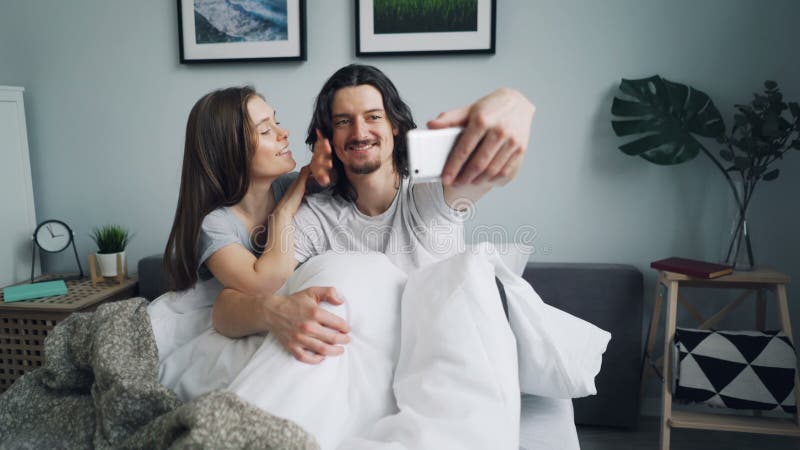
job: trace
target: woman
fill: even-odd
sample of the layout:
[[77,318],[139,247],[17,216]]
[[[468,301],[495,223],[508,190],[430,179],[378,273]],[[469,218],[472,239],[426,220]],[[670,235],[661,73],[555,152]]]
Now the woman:
[[291,222],[304,194],[309,171],[305,167],[299,174],[291,173],[296,164],[289,149],[288,132],[281,128],[273,108],[251,87],[220,89],[207,94],[194,105],[188,118],[179,198],[174,220],[164,254],[164,265],[172,286],[170,292],[155,300],[148,308],[159,353],[159,380],[185,400],[213,389],[225,387],[263,340],[263,336],[254,335],[241,339],[228,339],[216,333],[212,323],[212,308],[219,293],[225,286],[255,295],[271,295],[283,285],[295,266]]
[[[296,174],[286,176],[296,165],[289,148],[288,133],[280,127],[274,110],[250,87],[219,90],[206,95],[196,103],[189,116],[178,206],[164,257],[165,266],[176,290],[189,289],[199,278],[206,280],[212,275],[224,285],[255,293],[276,291],[291,274],[294,264],[292,247],[273,245],[281,232],[289,224],[302,199],[307,174],[306,170],[290,185]],[[281,200],[284,193],[290,194]]]

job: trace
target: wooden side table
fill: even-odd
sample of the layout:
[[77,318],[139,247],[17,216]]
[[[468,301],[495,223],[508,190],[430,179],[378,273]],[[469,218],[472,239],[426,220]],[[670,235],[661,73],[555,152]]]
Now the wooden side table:
[[[786,286],[790,280],[788,276],[775,270],[765,268],[753,271],[739,272],[713,279],[701,279],[666,271],[660,271],[656,285],[654,308],[649,327],[642,372],[642,390],[649,372],[656,372],[648,363],[651,359],[663,301],[662,286],[666,288],[666,319],[663,356],[652,363],[655,367],[663,367],[660,450],[668,450],[670,446],[670,433],[672,428],[688,428],[800,436],[800,417],[796,412],[793,419],[785,419],[724,415],[673,410],[671,386],[672,372],[672,343],[675,336],[677,307],[679,303],[699,322],[698,329],[710,329],[723,317],[732,311],[749,296],[756,295],[756,329],[763,331],[765,326],[766,304],[766,292],[771,290],[775,294],[781,330],[793,343],[786,292]],[[745,290],[742,294],[707,320],[679,293],[682,287]],[[800,383],[796,374],[794,391],[796,404],[800,407]]]
[[10,303],[4,303],[2,291],[0,289],[0,393],[4,392],[14,381],[25,373],[41,366],[44,361],[44,341],[47,335],[57,323],[62,322],[70,313],[78,311],[91,311],[104,302],[129,298],[137,295],[138,283],[136,276],[119,281],[115,279],[97,283],[94,287],[90,278],[66,281],[68,293],[64,295]]

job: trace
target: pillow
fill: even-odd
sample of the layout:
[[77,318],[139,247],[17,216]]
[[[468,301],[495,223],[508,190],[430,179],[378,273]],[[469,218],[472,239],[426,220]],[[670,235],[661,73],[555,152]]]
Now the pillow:
[[556,398],[577,398],[596,394],[595,378],[601,369],[602,357],[611,338],[611,334],[588,322],[544,303],[528,282],[513,273],[496,258],[490,259],[494,264],[496,275],[504,285],[508,301],[509,321],[517,340],[519,359],[520,386],[523,393]]
[[[595,378],[601,368],[602,358],[612,335],[590,323],[544,303],[528,282],[519,276],[520,272],[511,269],[500,255],[504,253],[489,243],[482,243],[471,248],[473,255],[485,258],[493,268],[494,274],[503,284],[506,293],[509,312],[509,322],[516,339],[519,362],[519,382],[522,393],[555,398],[576,398],[596,394]],[[493,276],[476,272],[464,275],[470,278]],[[517,251],[517,265],[521,258]]]
[[760,332],[756,331],[719,331],[682,328],[676,330],[673,346],[673,370],[672,391],[676,401],[702,403],[711,406],[735,409],[774,410],[792,414],[796,412],[794,393],[796,365],[797,361],[794,347],[787,335],[777,331]]
[[515,275],[522,276],[530,255],[533,254],[534,248],[525,244],[513,242],[499,243],[496,244],[486,241],[475,244],[466,245],[466,252],[474,254],[480,254],[497,255]]

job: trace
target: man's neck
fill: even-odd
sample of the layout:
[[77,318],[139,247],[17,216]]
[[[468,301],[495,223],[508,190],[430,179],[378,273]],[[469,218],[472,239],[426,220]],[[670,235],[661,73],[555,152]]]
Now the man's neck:
[[388,210],[395,198],[400,186],[400,177],[390,163],[386,169],[382,168],[375,172],[367,175],[361,175],[347,174],[350,181],[357,194],[356,206],[360,212],[368,216],[377,216]]

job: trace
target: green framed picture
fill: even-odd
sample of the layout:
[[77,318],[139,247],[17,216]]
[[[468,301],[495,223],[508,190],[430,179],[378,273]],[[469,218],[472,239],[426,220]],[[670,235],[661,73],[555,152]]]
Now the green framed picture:
[[374,56],[472,53],[495,53],[495,36],[496,0],[427,0],[423,2],[414,0],[356,0],[356,42],[357,56]]

